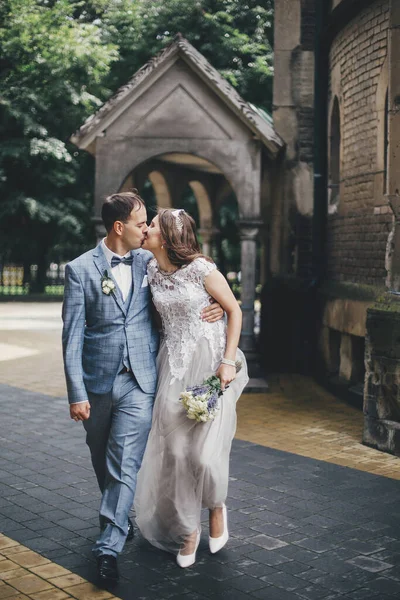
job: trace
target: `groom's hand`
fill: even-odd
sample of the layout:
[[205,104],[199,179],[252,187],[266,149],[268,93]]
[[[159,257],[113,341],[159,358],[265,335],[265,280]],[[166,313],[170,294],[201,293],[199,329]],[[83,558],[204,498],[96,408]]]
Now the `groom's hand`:
[[75,421],[83,421],[89,419],[90,415],[90,406],[89,402],[81,402],[83,403],[70,404],[70,417]]
[[222,308],[219,303],[215,302],[215,301],[212,297],[210,301],[211,305],[203,309],[201,315],[201,319],[207,322],[212,323],[217,321],[223,318],[224,312]]

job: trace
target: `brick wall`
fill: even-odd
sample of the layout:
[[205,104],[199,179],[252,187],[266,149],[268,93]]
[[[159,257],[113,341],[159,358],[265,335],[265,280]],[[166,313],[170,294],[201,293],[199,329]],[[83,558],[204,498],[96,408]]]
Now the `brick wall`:
[[378,0],[362,12],[340,32],[333,42],[330,58],[332,71],[340,66],[341,134],[342,146],[341,169],[341,191],[337,214],[329,216],[327,236],[327,275],[329,279],[382,286],[386,275],[384,266],[386,244],[392,221],[392,215],[385,205],[382,190],[377,190],[376,179],[379,174],[377,170],[377,121],[376,98],[378,80],[387,53],[388,11],[389,0]]

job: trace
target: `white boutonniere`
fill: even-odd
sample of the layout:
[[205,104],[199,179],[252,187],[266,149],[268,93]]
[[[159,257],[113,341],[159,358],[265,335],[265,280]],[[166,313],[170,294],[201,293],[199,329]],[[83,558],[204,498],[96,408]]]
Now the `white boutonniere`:
[[108,274],[107,270],[105,270],[101,279],[101,283],[102,291],[104,294],[109,295],[113,293],[115,289],[115,284],[113,280],[108,276]]

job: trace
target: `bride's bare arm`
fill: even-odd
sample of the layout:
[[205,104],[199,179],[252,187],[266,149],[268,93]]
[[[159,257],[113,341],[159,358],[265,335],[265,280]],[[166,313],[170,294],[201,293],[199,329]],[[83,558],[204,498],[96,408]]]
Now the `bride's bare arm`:
[[[205,286],[207,291],[220,305],[227,315],[227,343],[224,358],[235,362],[237,348],[239,342],[242,324],[242,315],[240,307],[225,278],[218,270],[213,270],[205,279]],[[226,384],[233,380],[236,375],[236,368],[233,366],[222,364],[217,373],[221,380],[221,386],[223,390]]]

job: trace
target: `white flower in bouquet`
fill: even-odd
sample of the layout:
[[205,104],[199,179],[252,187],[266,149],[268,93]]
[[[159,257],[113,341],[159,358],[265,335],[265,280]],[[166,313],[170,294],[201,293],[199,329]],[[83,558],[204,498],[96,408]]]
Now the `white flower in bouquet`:
[[[207,379],[200,385],[189,387],[180,394],[179,400],[183,405],[186,411],[187,417],[198,422],[205,422],[214,420],[219,409],[218,398],[223,394],[219,379],[215,374]],[[242,367],[241,361],[236,361],[235,366],[238,373]]]

